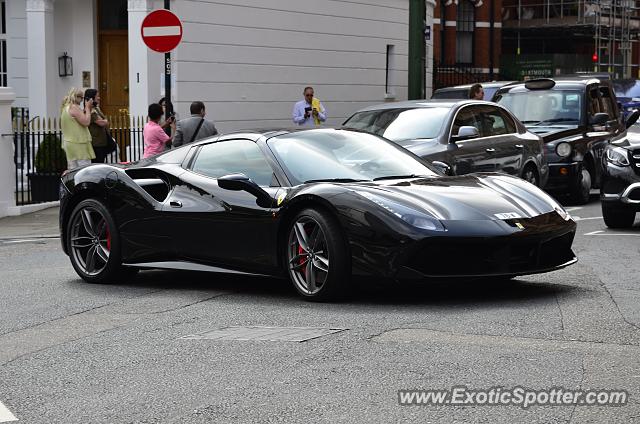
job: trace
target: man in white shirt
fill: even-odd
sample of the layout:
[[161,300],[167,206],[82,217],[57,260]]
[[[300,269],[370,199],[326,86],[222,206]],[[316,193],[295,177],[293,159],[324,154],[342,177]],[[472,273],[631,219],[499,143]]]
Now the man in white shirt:
[[326,121],[326,111],[324,107],[318,99],[314,98],[314,89],[311,87],[305,87],[304,92],[304,99],[295,104],[293,110],[293,122],[302,127],[308,127],[312,128],[321,126],[321,123]]

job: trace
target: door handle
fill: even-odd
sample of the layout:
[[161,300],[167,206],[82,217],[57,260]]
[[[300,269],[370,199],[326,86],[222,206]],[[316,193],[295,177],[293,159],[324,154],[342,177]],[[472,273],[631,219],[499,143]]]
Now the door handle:
[[493,153],[497,150],[494,148],[488,148],[487,147],[486,152],[491,153]]
[[170,206],[174,208],[181,208],[183,206],[181,201],[173,200],[169,202]]
[[521,144],[517,144],[513,147],[520,149],[522,149],[524,146]]

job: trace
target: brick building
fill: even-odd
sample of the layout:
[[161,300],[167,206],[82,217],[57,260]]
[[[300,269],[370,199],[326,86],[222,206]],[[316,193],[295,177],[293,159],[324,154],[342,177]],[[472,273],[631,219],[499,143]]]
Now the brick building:
[[500,74],[501,34],[502,25],[501,18],[502,0],[441,0],[436,3],[434,14],[434,83],[435,87],[498,79]]

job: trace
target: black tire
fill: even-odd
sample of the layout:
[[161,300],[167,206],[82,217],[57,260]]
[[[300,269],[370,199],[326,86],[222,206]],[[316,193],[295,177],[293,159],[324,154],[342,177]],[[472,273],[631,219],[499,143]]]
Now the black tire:
[[590,191],[593,184],[593,173],[587,163],[583,163],[576,181],[574,186],[571,192],[571,198],[574,203],[580,205],[589,203],[590,197]]
[[526,165],[522,173],[522,179],[523,179],[538,187],[540,187],[540,183],[539,174],[535,166],[531,164],[527,164],[529,165]]
[[342,299],[349,293],[351,280],[350,253],[344,237],[342,228],[334,217],[324,211],[313,209],[305,209],[297,214],[288,227],[284,250],[285,266],[290,280],[297,291],[304,299],[311,301],[330,301]]
[[115,221],[106,206],[98,200],[86,199],[79,203],[73,211],[67,225],[67,243],[69,255],[72,265],[80,277],[90,283],[112,283],[132,278],[139,270],[122,266],[121,257],[121,242]]
[[618,204],[610,204],[606,202],[602,202],[602,210],[603,218],[607,227],[616,229],[621,228],[628,228],[632,227],[635,219],[635,210]]

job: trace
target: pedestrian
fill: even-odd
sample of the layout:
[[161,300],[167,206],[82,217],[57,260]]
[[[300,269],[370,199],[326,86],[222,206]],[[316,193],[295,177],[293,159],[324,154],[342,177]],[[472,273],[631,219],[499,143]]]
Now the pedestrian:
[[93,108],[93,99],[85,99],[83,107],[81,106],[84,96],[83,92],[76,88],[72,88],[63,100],[61,110],[61,125],[63,140],[63,146],[67,160],[67,169],[71,170],[73,169],[91,164],[91,160],[96,157],[91,143],[92,138],[88,128],[91,122],[91,115]]
[[[162,107],[163,113],[159,124],[167,135],[171,136],[173,138],[174,134],[172,131],[172,125],[175,121],[175,115],[172,102],[167,102],[166,97],[162,97],[158,102]],[[169,109],[169,116],[167,119],[166,117],[167,106]]]
[[205,119],[206,112],[204,103],[200,101],[194,101],[190,106],[191,117],[182,119],[177,122],[176,130],[172,145],[175,148],[192,142],[201,139],[216,135],[218,132],[213,122]]
[[93,100],[93,108],[91,114],[91,120],[88,128],[92,139],[91,143],[93,147],[96,157],[91,161],[94,163],[104,163],[108,154],[110,153],[109,143],[107,137],[108,125],[108,121],[99,107],[100,97],[98,90],[92,88],[85,90],[84,98]]
[[471,86],[469,90],[469,99],[478,100],[484,100],[484,91],[482,85],[478,83],[476,83]]
[[[143,158],[147,158],[162,152],[166,149],[167,144],[171,142],[171,137],[165,133],[159,123],[163,112],[161,104],[154,103],[148,106],[148,121],[145,125],[143,131],[144,147]],[[174,123],[171,127],[175,127]]]
[[314,89],[309,86],[303,90],[304,100],[295,103],[293,110],[293,120],[297,125],[307,127],[317,127],[321,125],[321,123],[326,121],[326,111],[320,100],[314,97]]

